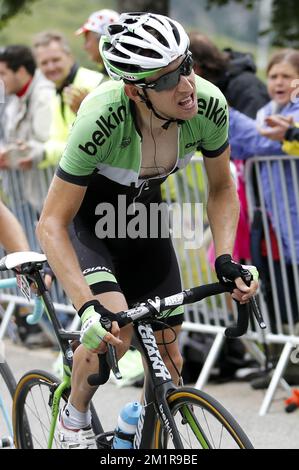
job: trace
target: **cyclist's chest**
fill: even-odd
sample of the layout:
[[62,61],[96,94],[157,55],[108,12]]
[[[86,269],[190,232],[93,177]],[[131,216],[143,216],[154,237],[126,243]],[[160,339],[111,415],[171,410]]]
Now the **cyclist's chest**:
[[150,130],[144,131],[142,134],[140,169],[139,176],[142,178],[147,178],[151,177],[164,176],[170,173],[175,168],[178,157],[178,128],[176,124],[167,130],[161,129],[157,132]]

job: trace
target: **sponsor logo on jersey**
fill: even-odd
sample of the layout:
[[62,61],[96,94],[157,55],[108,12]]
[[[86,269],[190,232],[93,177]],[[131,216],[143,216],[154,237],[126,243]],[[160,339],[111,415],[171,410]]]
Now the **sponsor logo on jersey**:
[[210,97],[208,101],[203,98],[198,98],[198,114],[203,115],[208,119],[213,122],[218,127],[223,127],[227,122],[227,105],[224,107],[219,106],[219,102],[220,102],[218,98]]
[[111,273],[113,272],[108,268],[104,266],[93,266],[95,267],[87,268],[83,271],[83,275],[88,275],[86,274],[92,273],[98,271],[103,271]]
[[93,156],[97,154],[98,148],[102,146],[106,141],[110,137],[120,124],[120,123],[124,121],[127,116],[127,111],[126,106],[122,105],[115,110],[111,107],[108,108],[110,114],[107,116],[100,115],[98,119],[95,122],[96,128],[93,132],[90,139],[84,144],[79,144],[79,149],[89,156]]
[[131,138],[129,137],[124,137],[122,140],[121,145],[120,143],[120,148],[125,148],[130,145],[131,141]]
[[187,149],[195,147],[198,148],[202,142],[201,138],[200,140],[193,142],[187,143],[185,146],[186,150]]

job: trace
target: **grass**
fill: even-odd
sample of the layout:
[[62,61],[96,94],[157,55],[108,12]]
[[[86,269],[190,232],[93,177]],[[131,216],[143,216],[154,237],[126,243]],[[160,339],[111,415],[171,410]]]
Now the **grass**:
[[40,0],[32,5],[30,14],[21,13],[12,19],[3,30],[0,31],[0,45],[15,44],[21,44],[31,46],[34,35],[41,31],[45,30],[54,29],[63,32],[70,44],[75,56],[82,65],[94,67],[87,57],[87,55],[83,49],[83,41],[81,37],[76,37],[74,33],[85,21],[91,12],[104,8],[109,8],[116,9],[116,0],[109,0],[105,1],[97,0],[84,0],[84,2],[77,2],[73,0]]

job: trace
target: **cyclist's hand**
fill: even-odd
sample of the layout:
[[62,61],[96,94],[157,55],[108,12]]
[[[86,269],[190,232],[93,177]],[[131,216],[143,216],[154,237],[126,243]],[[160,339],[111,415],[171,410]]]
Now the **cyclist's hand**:
[[[217,276],[220,282],[224,283],[230,282],[234,282],[237,288],[233,290],[232,297],[238,301],[242,304],[247,303],[252,296],[254,296],[258,288],[258,278],[259,276],[256,267],[252,266],[242,265],[233,261],[230,255],[225,254],[218,257],[215,262],[215,268]],[[247,270],[251,273],[252,279],[249,286],[245,283],[245,276]]]
[[[84,310],[84,306],[80,309],[79,314],[82,310],[81,318],[82,322],[81,334],[80,339],[82,344],[89,350],[96,353],[100,352],[104,352],[106,348],[106,344],[101,344],[102,342],[111,344],[115,346],[122,344],[122,341],[118,338],[119,334],[119,328],[116,322],[113,322],[113,313],[112,313],[106,309],[98,302],[98,304],[87,306]],[[110,333],[102,326],[100,319],[104,317],[108,317],[112,322],[112,328]]]

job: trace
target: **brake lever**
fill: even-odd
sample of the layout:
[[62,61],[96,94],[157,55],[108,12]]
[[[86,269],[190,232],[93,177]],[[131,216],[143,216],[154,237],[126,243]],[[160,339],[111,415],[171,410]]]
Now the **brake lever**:
[[[118,362],[115,347],[107,342],[107,353],[98,355],[99,361],[99,373],[90,375],[87,380],[89,385],[93,386],[102,385],[108,381],[111,369],[117,380],[122,379],[122,376],[119,370],[118,366]],[[110,333],[112,326],[112,322],[106,317],[101,317],[100,321],[102,326]]]
[[266,327],[267,327],[262,315],[259,308],[255,297],[252,297],[250,300],[250,305],[256,319],[261,329],[266,329]]
[[[241,336],[247,332],[249,320],[250,311],[250,307],[261,329],[265,329],[266,325],[257,303],[255,297],[249,298],[249,304],[238,304],[238,312],[237,325],[230,327],[226,328],[225,332],[225,336],[229,337],[234,338]],[[242,279],[249,287],[252,280],[252,275],[249,270],[243,268],[242,273]]]
[[[119,380],[122,379],[122,376],[119,369],[118,365],[118,361],[115,346],[112,345],[108,343],[107,346],[107,354],[106,358],[108,365],[117,379]],[[110,333],[112,328],[112,324],[111,320],[106,317],[102,317],[100,321],[102,326]]]
[[122,376],[118,366],[118,362],[116,353],[116,349],[114,345],[108,344],[107,347],[107,360],[108,364],[114,375],[118,380],[122,379]]

